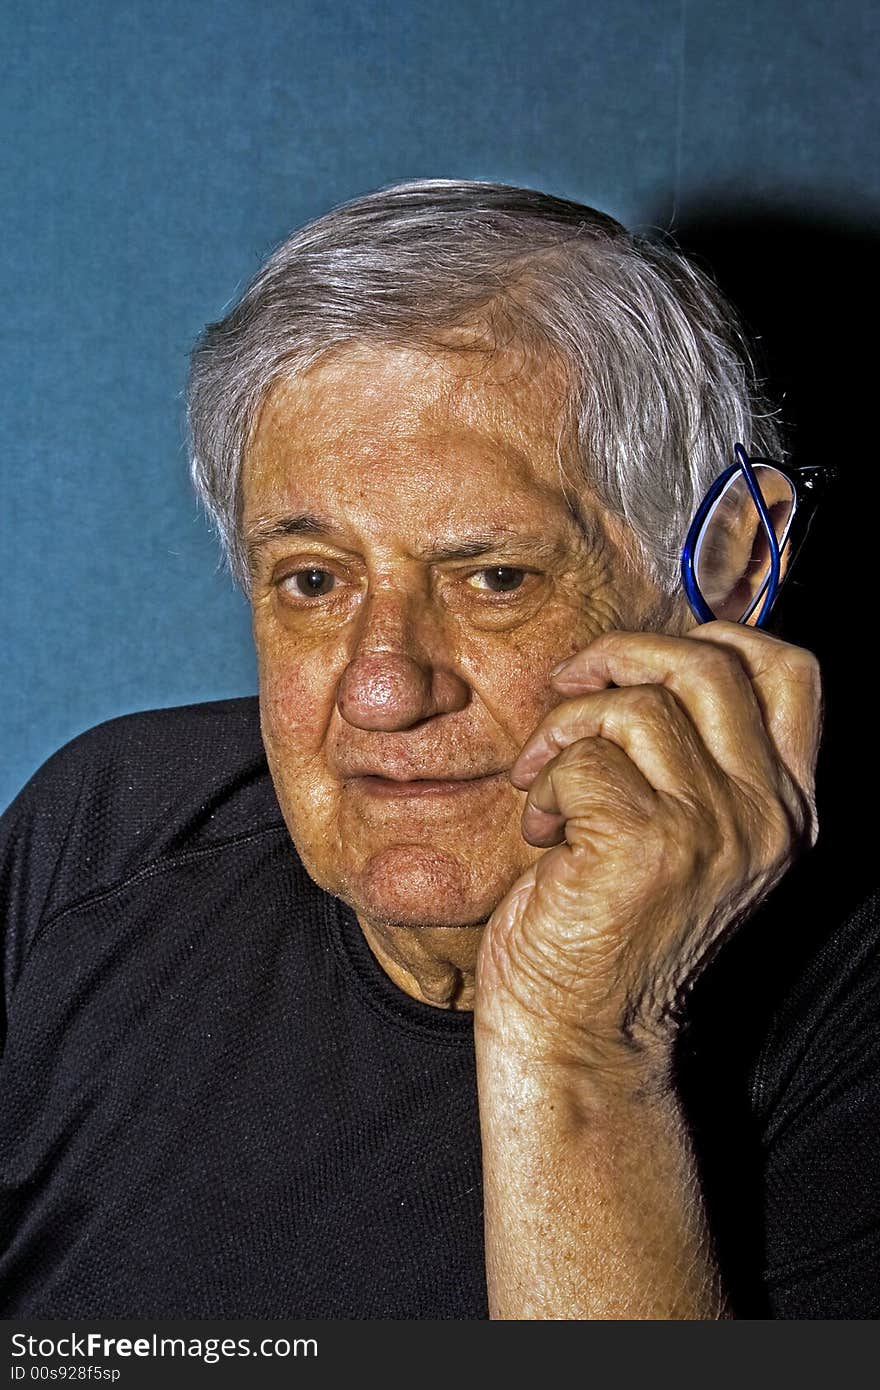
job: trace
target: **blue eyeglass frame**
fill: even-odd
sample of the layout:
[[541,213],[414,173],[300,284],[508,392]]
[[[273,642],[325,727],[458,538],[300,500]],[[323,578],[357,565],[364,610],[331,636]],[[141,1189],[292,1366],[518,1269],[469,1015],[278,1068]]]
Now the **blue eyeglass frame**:
[[[742,472],[765,532],[770,554],[770,572],[748,609],[737,621],[745,625],[760,602],[761,606],[753,625],[757,627],[765,626],[783,583],[790,576],[793,565],[807,534],[818,504],[828,487],[838,479],[838,470],[828,466],[808,466],[795,469],[774,460],[759,458],[750,459],[743,445],[737,441],[734,447],[736,462],[720,474],[701,502],[689,529],[681,554],[681,577],[687,599],[693,613],[700,623],[715,621],[715,615],[704,598],[696,579],[695,564],[697,544],[707,515],[731,479]],[[788,479],[793,489],[794,503],[783,541],[780,546],[754,471],[755,464],[771,467]],[[781,576],[781,556],[788,551],[788,562],[785,576]]]

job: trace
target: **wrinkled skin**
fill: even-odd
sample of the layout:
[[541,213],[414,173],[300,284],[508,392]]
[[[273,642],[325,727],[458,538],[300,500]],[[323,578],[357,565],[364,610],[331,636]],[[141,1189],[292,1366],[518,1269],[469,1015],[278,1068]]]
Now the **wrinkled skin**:
[[596,1062],[613,1061],[620,1037],[643,1048],[656,1044],[659,1058],[672,1038],[686,990],[718,942],[778,883],[800,846],[816,841],[814,775],[821,720],[820,677],[813,655],[748,627],[716,621],[684,637],[616,632],[601,636],[551,678],[555,688],[567,698],[544,719],[512,768],[513,783],[529,790],[522,828],[532,843],[555,847],[523,876],[495,914],[481,954],[483,993],[500,989],[504,1017],[511,993],[544,1036],[552,1039],[553,1056],[584,1059],[587,1039],[597,1046]]
[[[628,575],[622,585],[620,559],[593,509],[579,526],[560,485],[555,448],[557,382],[549,370],[534,376],[516,356],[357,348],[346,349],[299,380],[277,386],[262,413],[245,474],[245,533],[255,537],[280,517],[312,513],[332,524],[335,533],[286,535],[266,540],[254,554],[252,594],[264,741],[283,813],[304,862],[316,882],[351,903],[372,942],[380,931],[387,947],[401,934],[384,924],[440,928],[437,954],[464,952],[471,979],[475,938],[445,931],[484,923],[515,879],[539,855],[519,831],[524,797],[507,777],[523,743],[558,697],[548,682],[549,670],[600,632],[644,616],[656,599],[650,587]],[[378,798],[353,774],[370,771],[394,777],[482,777],[446,796]],[[315,566],[333,575],[331,592],[313,598],[300,593],[295,575]],[[486,570],[494,564],[524,569],[519,588],[493,593]],[[425,552],[491,540],[498,539],[486,554],[429,562]]]
[[[612,1050],[620,1036],[660,1036],[687,982],[714,940],[774,883],[813,828],[812,778],[819,724],[818,679],[812,657],[752,631],[718,623],[684,636],[655,588],[629,563],[625,529],[582,493],[576,514],[559,475],[556,448],[562,382],[550,362],[538,369],[519,355],[358,346],[338,350],[301,378],[277,384],[263,410],[245,469],[244,531],[252,546],[252,596],[264,743],[284,818],[311,877],[352,905],[374,951],[393,979],[415,996],[459,1008],[474,1004],[477,952],[482,938],[478,1023],[545,1039],[555,1055],[583,1055],[583,1034]],[[576,656],[561,682],[550,677],[554,665]],[[447,779],[418,796],[416,779]]]

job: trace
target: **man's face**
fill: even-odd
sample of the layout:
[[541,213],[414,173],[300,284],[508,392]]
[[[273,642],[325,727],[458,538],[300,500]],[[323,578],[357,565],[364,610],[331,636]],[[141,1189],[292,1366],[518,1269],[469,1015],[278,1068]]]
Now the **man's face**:
[[338,351],[300,378],[276,384],[264,407],[244,474],[244,530],[252,548],[254,630],[258,657],[262,733],[282,813],[307,870],[318,884],[347,901],[362,920],[425,926],[465,926],[485,921],[517,877],[543,852],[525,844],[518,827],[525,798],[506,777],[523,743],[557,699],[548,684],[550,669],[606,629],[643,627],[659,595],[627,570],[596,509],[583,503],[577,520],[560,485],[555,452],[562,382],[550,364],[537,371],[510,355],[352,346]]

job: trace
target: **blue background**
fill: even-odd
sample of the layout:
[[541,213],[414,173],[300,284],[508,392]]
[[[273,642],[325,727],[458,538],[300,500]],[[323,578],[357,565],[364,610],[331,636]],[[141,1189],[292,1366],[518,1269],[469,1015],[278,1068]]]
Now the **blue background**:
[[216,548],[189,492],[181,424],[187,354],[203,323],[219,315],[271,247],[295,225],[356,194],[402,179],[431,176],[485,178],[528,184],[599,206],[632,225],[669,227],[713,268],[759,333],[803,462],[825,451],[855,457],[873,437],[873,386],[855,334],[874,325],[865,287],[875,268],[880,179],[876,153],[880,13],[870,0],[705,0],[394,0],[314,4],[312,0],[42,0],[8,7],[4,19],[2,182],[4,196],[0,541],[3,557],[0,806],[54,748],[85,727],[125,711],[252,692],[256,686],[246,606],[218,566]]

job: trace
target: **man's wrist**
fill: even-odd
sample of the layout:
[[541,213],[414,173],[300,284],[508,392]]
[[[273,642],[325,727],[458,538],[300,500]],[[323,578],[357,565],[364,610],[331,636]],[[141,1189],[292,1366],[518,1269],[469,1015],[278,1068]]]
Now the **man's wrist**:
[[486,1093],[528,1082],[528,1089],[563,1098],[582,1114],[613,1107],[658,1102],[673,1095],[671,1044],[661,1041],[637,1043],[623,1036],[562,1029],[554,1035],[549,1027],[511,1012],[485,1011],[475,1009],[475,1041],[478,1077]]

